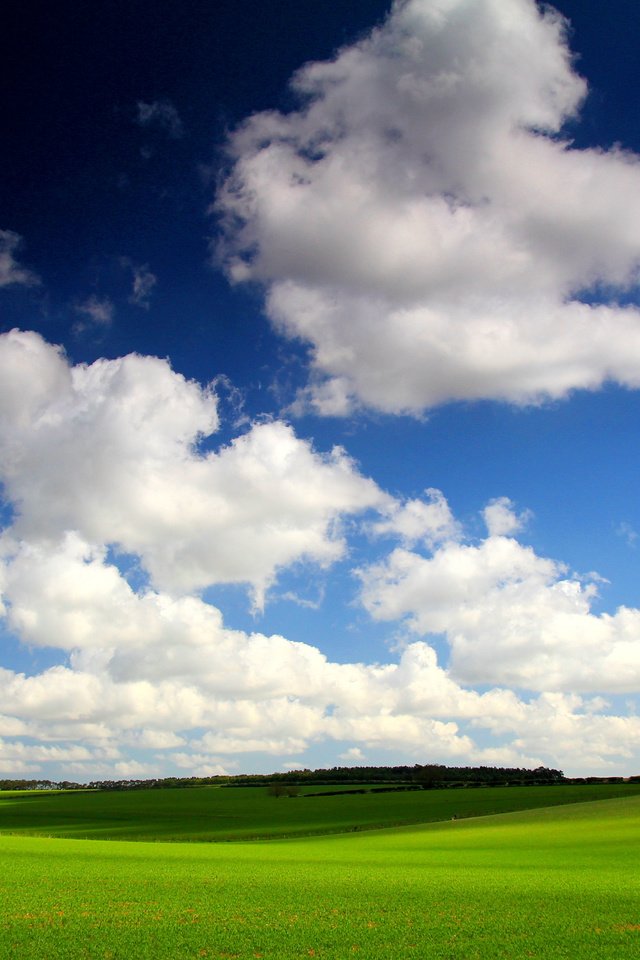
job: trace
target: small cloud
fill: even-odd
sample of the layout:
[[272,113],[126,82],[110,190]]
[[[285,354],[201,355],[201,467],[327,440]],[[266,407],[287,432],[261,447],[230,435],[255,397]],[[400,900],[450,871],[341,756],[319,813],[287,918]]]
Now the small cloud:
[[531,518],[532,514],[530,510],[525,510],[519,514],[515,514],[513,501],[506,497],[500,497],[489,502],[482,512],[490,536],[510,536],[522,530]]
[[639,534],[628,522],[624,521],[617,526],[616,531],[617,535],[625,539],[627,545],[634,548],[636,547]]
[[73,333],[77,335],[81,334],[93,328],[105,329],[111,326],[113,320],[114,310],[114,306],[111,300],[106,297],[101,298],[95,295],[92,295],[84,301],[76,305],[75,310],[83,319],[76,322],[73,327]]
[[142,126],[155,126],[163,129],[171,139],[180,139],[184,134],[184,127],[178,112],[173,104],[167,100],[157,100],[150,103],[137,101],[137,123]]
[[136,264],[128,256],[123,256],[119,258],[119,265],[124,269],[131,272],[132,280],[131,292],[128,298],[129,303],[143,308],[144,309],[149,309],[149,301],[152,293],[158,281],[157,277],[150,269],[148,264]]
[[7,230],[0,230],[0,287],[15,285],[33,286],[41,283],[36,274],[20,266],[14,258],[14,252],[22,246],[23,242],[22,237],[13,231]]
[[224,766],[219,757],[199,754],[191,754],[184,752],[171,755],[171,758],[179,768],[189,771],[189,775],[194,776],[204,776],[204,777],[229,775],[230,769],[233,765]]
[[362,751],[359,747],[352,747],[343,753],[339,754],[339,758],[348,762],[361,761],[365,760],[365,757]]
[[292,602],[301,607],[315,611],[320,610],[325,598],[325,589],[323,585],[320,585],[317,598],[315,599],[301,597],[294,591],[287,591],[279,595],[278,599]]
[[388,505],[388,516],[384,520],[371,525],[370,530],[375,536],[395,536],[400,538],[406,546],[410,546],[422,541],[431,547],[439,543],[457,539],[460,534],[460,526],[454,518],[448,504],[441,491],[429,487],[425,492],[427,498],[410,500],[403,503],[395,500]]
[[157,276],[151,272],[146,264],[141,266],[132,265],[133,277],[133,285],[132,292],[129,298],[129,302],[145,309],[149,309],[149,299],[154,288],[157,283]]

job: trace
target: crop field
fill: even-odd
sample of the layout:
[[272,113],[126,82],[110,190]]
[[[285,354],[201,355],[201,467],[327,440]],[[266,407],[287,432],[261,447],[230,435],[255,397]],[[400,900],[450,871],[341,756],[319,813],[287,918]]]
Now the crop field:
[[[636,958],[640,949],[640,794],[625,797],[388,829],[256,842],[186,843],[104,841],[0,835],[0,957],[21,960],[145,960],[325,958],[472,960],[554,958]],[[269,800],[282,808],[312,807],[323,798]],[[377,794],[380,801],[412,794]],[[191,791],[172,791],[180,803]],[[134,794],[97,795],[106,800]]]
[[311,788],[295,798],[271,798],[264,787],[171,789],[112,792],[44,792],[0,793],[0,832],[83,839],[205,841],[262,839],[323,834],[463,818],[593,800],[640,795],[640,784],[611,784],[497,787],[385,793],[348,794],[333,796],[313,795],[328,788]]

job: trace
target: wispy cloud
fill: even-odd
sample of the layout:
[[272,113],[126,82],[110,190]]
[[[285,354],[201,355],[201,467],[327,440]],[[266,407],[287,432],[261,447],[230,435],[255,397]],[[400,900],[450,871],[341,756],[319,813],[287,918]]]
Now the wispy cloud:
[[132,286],[132,291],[129,298],[129,302],[145,309],[149,309],[150,299],[157,282],[157,276],[151,272],[147,264],[137,266],[137,265],[129,263],[133,275]]
[[628,546],[635,548],[639,537],[638,533],[629,522],[623,521],[617,526],[616,531],[617,535],[623,538],[627,542]]
[[14,254],[23,244],[22,238],[18,233],[8,230],[0,230],[0,287],[15,285],[34,286],[41,282],[35,273],[21,266],[16,260]]
[[111,326],[115,310],[113,303],[108,297],[101,297],[92,295],[75,306],[75,312],[83,318],[75,323],[73,327],[73,332],[78,335],[91,330],[105,329]]
[[169,100],[161,99],[150,102],[138,101],[136,106],[137,110],[137,122],[143,127],[154,126],[163,130],[173,139],[179,139],[184,136],[184,126],[176,108]]

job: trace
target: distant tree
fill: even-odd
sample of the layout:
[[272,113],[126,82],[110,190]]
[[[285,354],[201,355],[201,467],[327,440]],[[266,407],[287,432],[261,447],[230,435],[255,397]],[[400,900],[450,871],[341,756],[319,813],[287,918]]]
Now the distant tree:
[[299,793],[299,787],[296,785],[291,785],[284,783],[275,781],[267,785],[267,794],[272,797],[278,798],[285,797],[296,797]]
[[443,771],[442,767],[435,765],[427,765],[423,766],[417,765],[414,769],[413,777],[414,781],[420,785],[424,789],[432,789],[437,781],[441,779]]

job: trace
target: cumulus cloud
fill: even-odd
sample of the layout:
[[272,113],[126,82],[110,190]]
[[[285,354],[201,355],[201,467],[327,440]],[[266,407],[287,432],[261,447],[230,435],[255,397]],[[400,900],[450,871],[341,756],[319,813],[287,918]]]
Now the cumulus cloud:
[[[239,755],[298,756],[313,743],[351,744],[342,757],[353,762],[380,750],[392,750],[403,757],[465,763],[551,764],[608,769],[613,762],[631,764],[640,738],[640,719],[608,714],[605,700],[562,693],[525,698],[498,686],[481,693],[466,686],[439,663],[434,649],[421,639],[408,643],[397,662],[381,664],[335,663],[310,644],[226,628],[219,610],[196,597],[175,598],[153,591],[135,592],[105,556],[91,555],[72,539],[59,557],[40,562],[34,557],[12,560],[5,590],[11,628],[28,644],[61,647],[69,652],[69,662],[30,677],[0,668],[0,700],[3,704],[1,758],[14,770],[40,770],[51,765],[83,778],[123,775],[124,764],[132,775],[153,775],[169,765],[192,774],[212,775],[233,769]],[[162,750],[155,766],[141,765],[135,753],[144,748]],[[480,743],[487,734],[497,741],[488,747]],[[41,741],[39,745],[22,742],[21,738]]]
[[325,567],[343,555],[345,544],[340,528],[340,518],[377,505],[387,499],[373,482],[362,477],[342,448],[321,455],[282,422],[260,423],[217,452],[200,454],[197,443],[217,429],[218,417],[215,393],[173,372],[165,360],[135,355],[71,367],[60,351],[34,334],[15,331],[0,338],[0,399],[5,413],[0,424],[0,444],[4,453],[2,478],[8,497],[19,509],[13,535],[29,542],[60,540],[71,530],[92,545],[113,544],[140,557],[154,584],[164,589],[189,592],[216,583],[250,583],[259,604],[280,568],[305,559]]
[[[361,474],[342,448],[322,455],[283,422],[254,423],[231,443],[211,449],[220,418],[215,392],[177,374],[164,359],[136,355],[77,366],[35,333],[13,331],[0,337],[0,480],[12,514],[0,536],[0,608],[4,628],[29,647],[59,654],[57,664],[31,676],[0,667],[0,768],[13,773],[58,770],[66,777],[149,776],[166,770],[212,773],[233,769],[239,755],[300,759],[308,748],[329,743],[350,762],[389,750],[406,759],[610,769],[612,762],[632,767],[640,739],[638,718],[618,716],[599,695],[638,689],[640,611],[622,608],[612,615],[592,613],[598,581],[580,579],[515,539],[527,516],[504,497],[492,500],[483,511],[489,534],[482,542],[469,542],[440,490],[428,489],[422,498],[397,501]],[[212,584],[248,583],[257,605],[282,571],[303,561],[323,568],[348,555],[349,519],[358,516],[374,550],[389,550],[384,538],[396,538],[401,546],[360,570],[360,599],[374,619],[406,623],[404,647],[379,663],[337,662],[303,639],[232,629],[200,590]],[[450,660],[435,651],[447,646]]]
[[180,139],[184,134],[184,129],[182,121],[174,104],[165,99],[159,99],[151,102],[137,101],[137,123],[144,127],[154,126],[164,131],[171,139]]
[[637,689],[640,682],[640,610],[621,606],[614,614],[592,612],[600,581],[592,575],[586,579],[571,575],[563,563],[537,555],[533,549],[504,534],[516,524],[516,517],[501,499],[489,505],[489,536],[479,544],[448,541],[426,556],[400,547],[381,562],[360,570],[362,602],[374,618],[382,620],[404,620],[417,635],[444,635],[450,650],[449,672],[452,678],[465,684],[491,684],[537,691],[627,692]]
[[517,515],[514,509],[514,505],[508,497],[500,497],[491,501],[483,510],[483,516],[490,536],[506,536],[514,534],[521,530],[531,518],[531,512],[526,510]]
[[22,237],[13,231],[7,230],[0,230],[0,288],[12,285],[32,286],[39,283],[38,277],[32,272],[20,266],[14,255],[22,245]]
[[441,491],[430,488],[425,491],[427,499],[410,499],[404,502],[395,500],[389,503],[386,517],[371,524],[370,529],[377,536],[395,536],[402,540],[404,544],[411,545],[422,542],[429,546],[458,536],[461,528],[454,517],[444,496]]
[[[5,712],[5,735],[40,737],[51,740],[83,740],[95,763],[103,764],[110,748],[113,761],[122,759],[114,745],[159,748],[179,767],[211,771],[227,767],[217,758],[257,752],[273,756],[299,755],[311,743],[328,740],[361,744],[350,751],[392,749],[409,756],[484,761],[487,757],[465,725],[515,737],[508,754],[515,763],[556,757],[534,702],[526,703],[509,690],[496,688],[482,694],[464,687],[439,664],[434,650],[421,640],[408,644],[397,664],[335,664],[313,646],[279,637],[227,629],[218,610],[195,597],[175,599],[155,592],[135,593],[119,572],[102,557],[88,557],[73,543],[66,545],[64,558],[49,558],[42,569],[35,560],[21,568],[24,558],[15,561],[6,585],[10,625],[28,644],[61,647],[70,651],[70,666],[58,666],[32,678],[0,670],[0,692]],[[576,696],[558,700],[575,741],[583,724],[616,730],[615,718],[605,719]],[[602,755],[623,754],[630,748],[614,738]],[[184,743],[189,730],[207,730],[199,736]],[[546,694],[540,701],[549,713],[553,702]],[[633,719],[617,725],[633,730]],[[33,755],[44,762],[50,754]]]
[[[154,590],[135,591],[107,556],[70,533],[56,551],[51,544],[21,544],[5,551],[7,624],[26,644],[66,650],[69,661],[31,677],[0,669],[0,689],[5,735],[61,742],[65,748],[79,741],[87,755],[58,756],[59,763],[84,763],[83,770],[105,771],[105,762],[124,763],[122,750],[163,749],[167,762],[186,770],[190,757],[196,770],[218,771],[229,765],[218,758],[256,752],[272,756],[298,756],[312,743],[329,740],[402,750],[410,755],[444,758],[470,756],[479,749],[459,725],[486,715],[499,724],[519,705],[512,693],[497,690],[482,694],[461,688],[438,664],[434,650],[419,641],[408,646],[397,663],[364,665],[333,663],[316,647],[281,637],[228,629],[219,610],[195,596],[174,597]],[[46,751],[33,754],[33,762],[55,762],[57,755]]]
[[[310,345],[311,378],[297,405],[340,416],[361,404],[392,413],[414,413],[454,399],[498,398],[522,405],[564,395],[575,388],[596,389],[610,379],[634,388],[640,386],[640,311],[617,303],[620,293],[637,284],[640,259],[640,165],[637,157],[620,149],[576,149],[562,132],[576,115],[588,89],[573,67],[564,19],[556,11],[527,0],[397,0],[386,22],[358,43],[340,50],[332,61],[306,64],[291,81],[301,107],[287,114],[271,111],[250,116],[229,138],[230,173],[214,204],[223,224],[219,253],[233,281],[257,280],[266,286],[266,310],[276,330]],[[588,291],[608,289],[608,303],[591,302]]]
[[207,755],[186,753],[177,753],[173,755],[173,760],[178,767],[189,772],[184,775],[206,777],[228,775],[231,771],[220,763],[217,759]]

